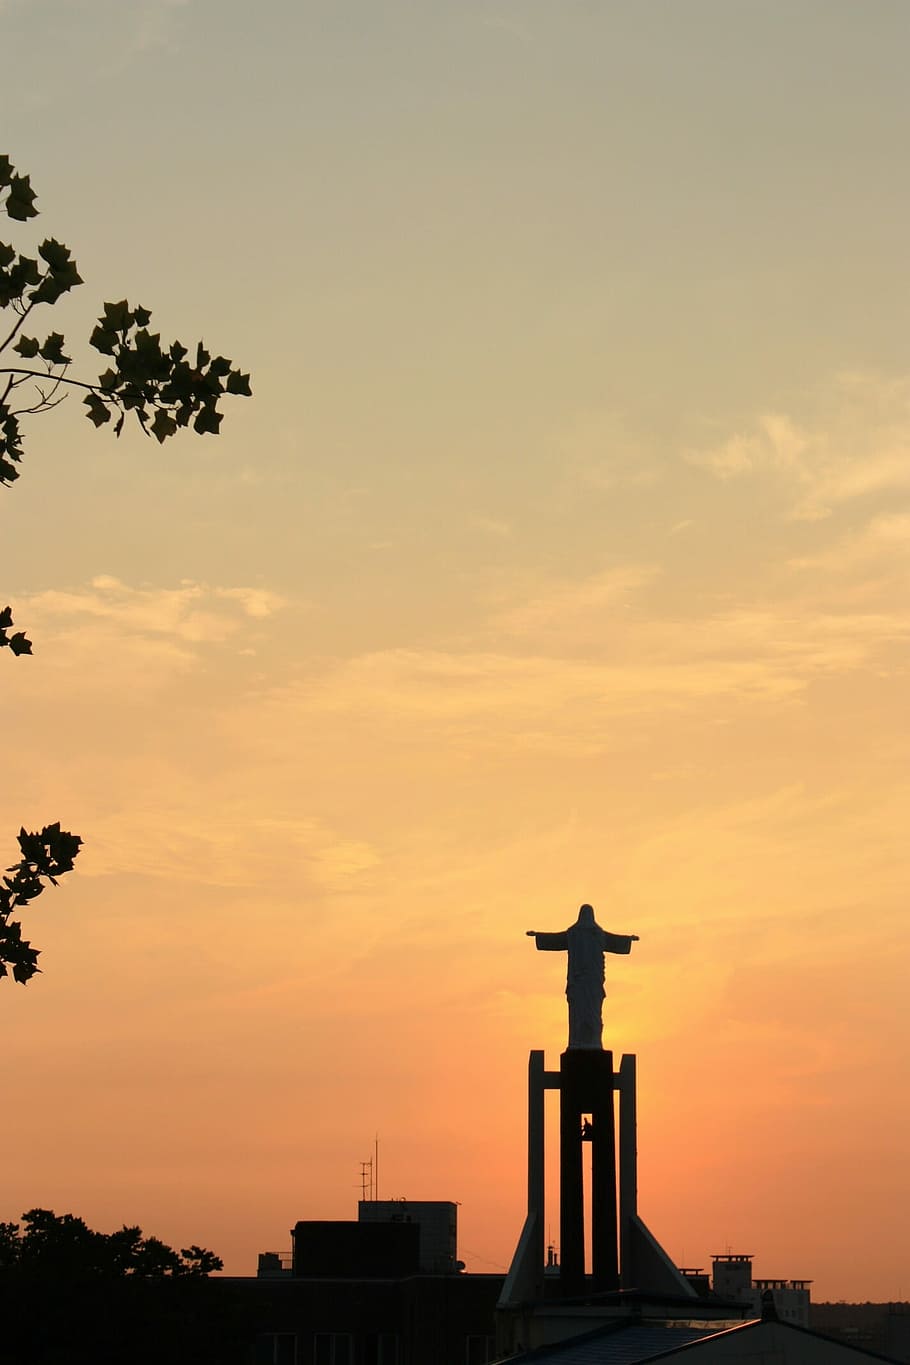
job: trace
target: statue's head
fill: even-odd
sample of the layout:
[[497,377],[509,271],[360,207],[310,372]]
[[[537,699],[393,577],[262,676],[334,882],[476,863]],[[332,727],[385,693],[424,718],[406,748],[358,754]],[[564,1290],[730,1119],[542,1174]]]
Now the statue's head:
[[585,927],[593,927],[595,923],[593,906],[584,903],[580,908],[577,923]]

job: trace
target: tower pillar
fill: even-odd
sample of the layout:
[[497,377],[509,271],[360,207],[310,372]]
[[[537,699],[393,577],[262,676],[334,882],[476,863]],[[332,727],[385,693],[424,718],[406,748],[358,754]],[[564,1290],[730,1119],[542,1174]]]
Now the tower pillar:
[[560,1058],[560,1277],[564,1295],[575,1296],[585,1292],[585,1222],[583,1168],[584,1147],[591,1146],[591,1193],[590,1224],[592,1232],[591,1282],[595,1290],[615,1290],[619,1284],[613,1056],[612,1052],[590,1049],[567,1049]]

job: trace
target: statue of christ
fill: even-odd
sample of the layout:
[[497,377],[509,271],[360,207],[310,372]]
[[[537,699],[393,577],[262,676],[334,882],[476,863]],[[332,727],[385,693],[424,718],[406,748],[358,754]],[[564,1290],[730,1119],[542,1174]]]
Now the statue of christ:
[[528,936],[534,936],[538,950],[550,951],[567,950],[568,962],[566,993],[569,1017],[569,1049],[602,1049],[602,1007],[605,996],[604,981],[604,953],[630,954],[632,942],[638,941],[638,935],[620,935],[607,932],[596,923],[593,908],[586,904],[581,906],[577,921],[564,931],[554,933],[527,931]]

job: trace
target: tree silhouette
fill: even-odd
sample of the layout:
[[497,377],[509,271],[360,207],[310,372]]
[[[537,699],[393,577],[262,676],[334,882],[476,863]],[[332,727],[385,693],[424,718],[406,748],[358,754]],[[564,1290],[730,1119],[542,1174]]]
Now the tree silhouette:
[[91,1230],[82,1219],[69,1214],[58,1216],[49,1210],[37,1208],[22,1214],[22,1224],[0,1223],[0,1275],[14,1268],[47,1276],[96,1276],[115,1277],[131,1275],[148,1277],[199,1276],[223,1269],[223,1262],[212,1252],[194,1245],[178,1252],[155,1237],[144,1237],[139,1226],[124,1226],[117,1233],[105,1234]]
[[[130,413],[144,433],[161,443],[190,424],[196,433],[218,435],[222,418],[219,405],[224,395],[251,396],[249,377],[223,356],[211,354],[200,341],[193,350],[177,341],[162,346],[160,334],[148,331],[152,312],[141,306],[130,308],[128,301],[106,302],[88,341],[109,363],[96,380],[73,377],[64,334],[53,330],[43,337],[27,335],[23,327],[41,307],[55,307],[66,294],[83,283],[69,248],[54,238],[45,238],[31,256],[0,240],[0,313],[7,312],[12,325],[0,342],[0,363],[0,378],[0,485],[11,485],[18,477],[23,455],[23,419],[49,411],[74,390],[82,393],[86,417],[98,428],[112,421],[114,434],[119,437]],[[63,830],[57,822],[36,833],[19,832],[21,860],[8,869],[0,890],[0,978],[10,975],[24,985],[37,971],[38,951],[21,937],[21,923],[10,918],[13,911],[38,897],[45,885],[71,869],[82,839]],[[19,175],[7,155],[0,155],[0,209],[14,222],[26,223],[38,215],[29,175]],[[14,631],[12,608],[0,609],[0,645],[16,656],[32,654],[32,643],[23,630]]]
[[33,1208],[17,1223],[0,1223],[0,1320],[3,1334],[2,1359],[12,1365],[110,1365],[128,1360],[136,1365],[217,1361],[222,1365],[247,1361],[253,1326],[248,1309],[226,1284],[207,1278],[223,1266],[216,1254],[196,1246],[177,1251],[155,1237],[145,1237],[138,1226],[126,1226],[110,1234],[95,1232],[81,1218]]

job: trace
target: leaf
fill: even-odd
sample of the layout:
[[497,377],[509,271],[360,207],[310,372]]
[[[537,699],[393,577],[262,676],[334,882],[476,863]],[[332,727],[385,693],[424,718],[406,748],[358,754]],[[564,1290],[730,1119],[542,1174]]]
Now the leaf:
[[48,273],[32,296],[33,301],[53,303],[63,294],[82,283],[68,247],[53,239],[46,239],[39,247],[39,254],[48,264]]
[[250,373],[244,374],[237,370],[232,370],[228,376],[226,384],[226,392],[229,394],[243,396],[252,396],[250,382]]
[[197,415],[193,423],[194,430],[200,434],[211,434],[218,435],[222,416],[213,407],[202,407]]
[[116,333],[108,327],[102,319],[92,332],[90,338],[90,344],[103,354],[113,355],[117,341]]
[[0,452],[0,483],[6,484],[10,484],[19,478],[19,471]]
[[55,271],[64,271],[70,264],[71,254],[69,248],[54,239],[50,238],[44,240],[38,248],[39,256]]
[[67,292],[70,286],[60,281],[51,273],[44,277],[38,285],[31,293],[29,297],[31,302],[36,304],[45,303],[53,306],[63,294]]
[[31,338],[21,335],[12,350],[27,360],[33,358],[39,353],[39,341],[35,338]]
[[151,311],[138,306],[134,311],[134,317],[136,325],[140,327],[147,327],[151,319]]
[[11,607],[8,604],[4,609],[0,610],[0,629],[5,629],[11,626],[13,622]]
[[37,967],[38,951],[30,949],[29,945],[23,945],[24,953],[24,960],[17,962],[13,964],[13,976],[15,981],[20,984],[25,984],[34,975],[40,973],[41,969]]
[[163,359],[160,344],[160,334],[151,334],[143,328],[136,332],[134,340],[135,350],[142,359],[145,368],[155,365]]
[[61,333],[52,332],[40,348],[40,356],[49,363],[63,365],[70,363],[70,357],[64,355],[62,349],[65,339]]
[[119,332],[127,329],[133,323],[133,316],[130,312],[128,303],[125,299],[115,303],[104,302],[104,317],[99,320],[105,328]]
[[13,655],[18,656],[32,653],[32,644],[23,632],[17,632],[9,638],[9,646]]
[[158,408],[151,426],[151,431],[161,444],[177,431],[177,422],[164,409]]
[[88,417],[97,428],[109,421],[111,417],[110,409],[96,393],[89,393],[84,400],[84,404],[88,409]]
[[37,260],[20,254],[15,263],[9,270],[9,279],[13,288],[17,291],[17,296],[21,295],[26,286],[39,284],[42,277]]
[[4,154],[0,156],[0,188],[4,188],[10,184],[14,173],[14,169],[8,155]]
[[10,178],[6,206],[7,215],[17,221],[25,221],[29,218],[37,216],[37,210],[33,207],[36,196],[30,186],[30,177],[14,175]]

